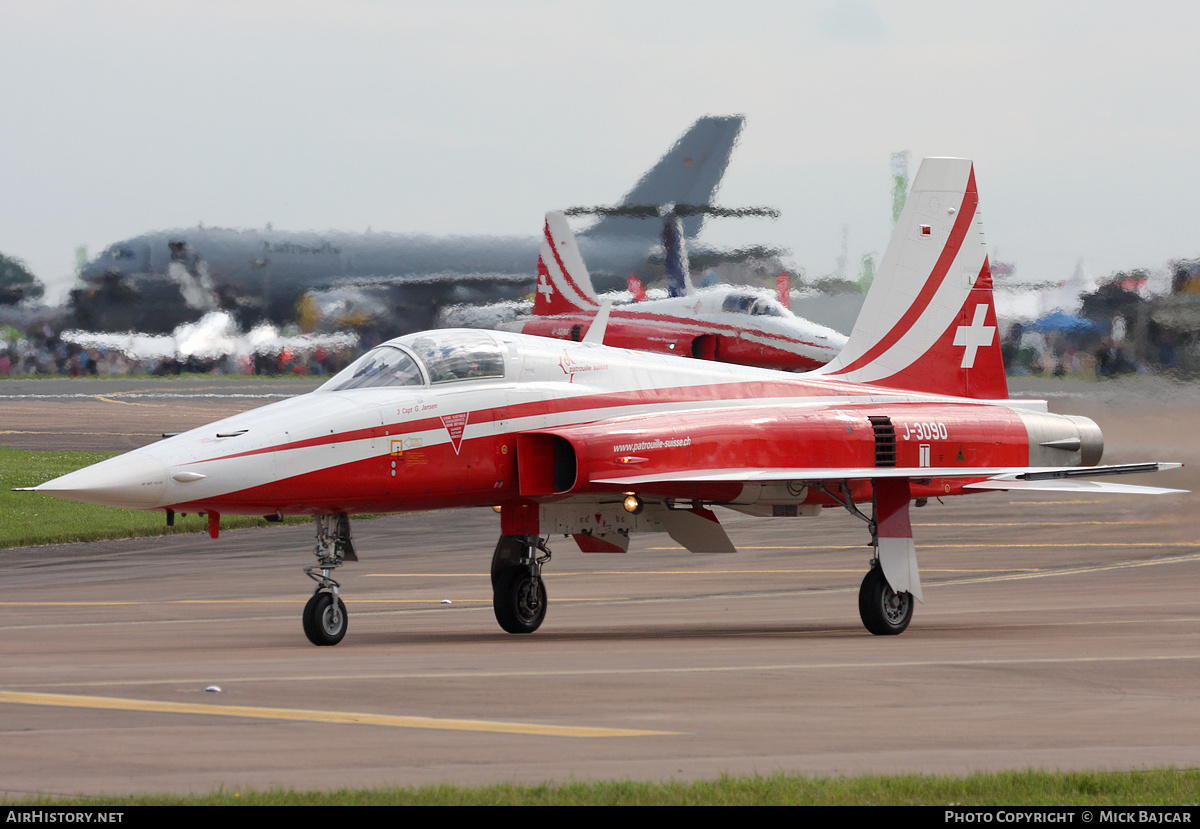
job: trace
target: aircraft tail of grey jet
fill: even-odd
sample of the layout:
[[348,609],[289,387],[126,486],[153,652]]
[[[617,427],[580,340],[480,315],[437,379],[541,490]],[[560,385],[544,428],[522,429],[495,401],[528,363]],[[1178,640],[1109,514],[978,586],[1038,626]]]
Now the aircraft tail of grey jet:
[[[623,205],[707,204],[711,202],[727,166],[744,121],[741,115],[729,116],[706,116],[699,119],[638,182],[621,201]],[[659,228],[641,219],[625,216],[607,216],[579,235],[590,237],[655,237]],[[704,219],[703,214],[682,218],[683,236],[693,238],[699,233]]]

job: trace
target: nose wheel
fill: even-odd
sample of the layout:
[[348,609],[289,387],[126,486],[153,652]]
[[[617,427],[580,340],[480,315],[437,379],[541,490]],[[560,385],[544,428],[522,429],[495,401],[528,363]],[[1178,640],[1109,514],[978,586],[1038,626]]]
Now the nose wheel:
[[316,592],[306,604],[302,619],[304,632],[311,643],[320,646],[330,646],[338,644],[345,636],[347,629],[347,612],[342,600],[329,592]]
[[550,559],[551,554],[544,540],[537,536],[502,536],[494,553],[492,566],[493,606],[496,620],[504,631],[514,634],[529,634],[537,630],[545,618],[547,607],[547,594],[541,573],[543,564]]
[[525,567],[514,566],[505,569],[499,575],[495,584],[493,604],[496,618],[502,629],[511,634],[527,634],[536,631],[546,616],[547,596],[543,580]]

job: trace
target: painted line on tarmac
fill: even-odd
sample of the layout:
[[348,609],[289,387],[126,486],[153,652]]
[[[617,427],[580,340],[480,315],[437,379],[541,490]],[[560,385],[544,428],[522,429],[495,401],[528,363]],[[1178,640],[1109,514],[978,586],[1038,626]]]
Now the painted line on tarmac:
[[[689,576],[722,575],[799,574],[821,573],[862,572],[862,568],[804,568],[762,569],[749,569],[703,570],[670,570],[664,571],[640,570],[557,571],[552,574],[554,579],[562,577],[583,577],[603,575],[620,576]],[[478,579],[487,578],[487,573],[372,573],[362,576],[366,578],[376,577],[383,578],[447,578],[458,577]],[[987,568],[987,572],[993,572],[998,568]]]
[[[65,601],[0,601],[0,607],[110,607],[198,605],[285,605],[299,607],[301,603],[297,598],[287,599],[203,599],[181,600],[87,600]],[[443,600],[435,598],[417,599],[385,599],[355,598],[348,602],[350,606],[369,604],[399,604],[440,605]],[[453,599],[454,604],[484,603],[491,605],[493,598],[475,598]],[[584,599],[569,599],[563,598],[555,601],[588,601]]]
[[1009,522],[947,522],[913,523],[913,528],[920,527],[1013,527],[1036,526],[1075,526],[1102,525],[1115,527],[1132,525],[1161,524],[1162,520],[1112,521],[1035,521]]
[[[928,586],[945,585],[961,585],[1047,577],[1065,575],[1077,575],[1111,571],[1200,561],[1200,552],[1143,560],[1132,560],[1105,564],[1068,566],[988,576],[970,577],[932,584]],[[1116,545],[1090,545],[1094,546],[1118,546]],[[1164,545],[1157,546],[1181,546],[1180,545]]]
[[501,733],[557,737],[595,738],[602,737],[662,736],[681,734],[676,732],[538,724],[361,713],[211,704],[164,702],[150,700],[42,693],[0,691],[0,703],[85,709],[214,716],[340,724],[352,724],[454,731]]
[[116,403],[129,406],[154,407],[165,407],[169,404],[163,403],[145,403],[113,399],[112,397],[100,395],[95,395],[94,399],[98,401],[110,403]]
[[[917,550],[946,549],[972,550],[984,548],[996,550],[1040,548],[1058,549],[1077,548],[1144,548],[1197,547],[1197,541],[1181,541],[1179,542],[1074,542],[1001,544],[984,542],[948,544],[920,544]],[[869,548],[870,544],[853,544],[855,545],[771,546],[740,546],[738,550],[772,550],[827,551],[864,549]],[[651,547],[654,551],[680,551],[687,548],[680,546]]]
[[[89,431],[85,433],[80,432],[76,434],[85,435],[89,437],[104,436],[112,436],[125,437],[132,436],[139,437],[148,436],[157,438],[161,437],[161,432],[103,432]],[[64,434],[64,430],[0,430],[0,434],[23,434],[42,435],[48,437],[59,437]]]
[[87,400],[104,399],[108,402],[119,402],[108,399],[117,396],[163,400],[186,399],[284,399],[299,396],[305,392],[272,392],[256,393],[234,392],[166,392],[145,390],[141,391],[95,393],[11,394],[0,394],[0,401],[9,400]]
[[[523,669],[480,671],[466,669],[344,674],[266,675],[54,683],[41,687],[141,687],[246,683],[353,682],[415,680],[450,681],[498,679],[592,677],[787,672],[864,670],[869,672],[897,669],[1004,667],[1039,665],[1073,665],[1198,662],[1200,654],[1127,655],[1123,656],[944,658],[881,661],[866,655],[862,661],[794,662],[726,665],[707,664],[682,666]],[[338,717],[388,717],[379,715],[229,706],[157,702],[128,699],[0,690],[0,703],[195,713],[270,718],[265,715],[228,713],[237,710],[282,712],[276,719],[308,720],[310,714],[319,716],[318,722],[362,722],[357,719],[334,719]],[[676,731],[647,731],[462,720],[439,720],[431,718],[393,717],[389,719],[430,721],[436,724],[399,727],[438,728],[449,730],[492,730],[479,728],[449,727],[443,723],[480,723],[501,726],[504,732],[547,734],[544,729],[583,731],[579,734],[553,734],[549,736],[656,736],[684,734]],[[78,700],[94,700],[126,704],[84,705]],[[1158,620],[1164,622],[1196,623],[1196,618]],[[1011,627],[1039,627],[1040,622]],[[44,698],[60,698],[61,702],[46,702]],[[1095,626],[1091,621],[1077,624]]]
[[[928,583],[929,587],[945,586],[1093,573],[1200,561],[1200,551],[1195,553],[1142,560],[1130,560],[1110,563],[1046,568],[924,568],[924,573],[971,574],[964,578]],[[264,604],[299,605],[298,599],[261,599],[110,600],[56,601],[0,601],[0,607],[81,607]],[[808,568],[796,569],[642,571],[600,571],[556,573],[555,578],[567,576],[701,576],[802,574],[817,573],[860,573],[862,568]],[[350,605],[387,604],[442,605],[442,599],[391,599],[353,598]],[[364,577],[460,577],[483,578],[484,574],[377,574],[364,574]],[[630,597],[608,597],[559,598],[555,602],[629,601]],[[1133,544],[1079,545],[1074,546],[1194,546],[1194,541],[1155,545]],[[491,604],[491,598],[462,598],[453,600],[452,604]],[[1019,546],[1073,546],[1069,545],[1014,545]],[[793,549],[789,548],[752,548],[757,549]],[[654,597],[665,601],[667,597]]]

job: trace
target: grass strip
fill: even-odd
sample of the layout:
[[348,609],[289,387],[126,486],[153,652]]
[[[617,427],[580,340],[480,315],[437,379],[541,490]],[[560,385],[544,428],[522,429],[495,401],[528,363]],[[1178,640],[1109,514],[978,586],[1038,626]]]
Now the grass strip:
[[257,806],[396,805],[638,805],[671,806],[694,805],[909,805],[947,807],[1048,807],[1086,806],[1118,808],[1135,806],[1189,807],[1200,801],[1200,770],[1166,768],[1137,771],[1055,772],[1031,770],[972,774],[968,776],[919,775],[844,777],[779,774],[768,776],[724,776],[712,781],[651,783],[635,781],[525,785],[506,784],[472,787],[446,785],[366,789],[340,789],[324,792],[284,790],[222,789],[204,796],[145,795],[141,796],[68,798],[44,797],[8,801],[7,806],[33,806],[252,805]]
[[[36,451],[0,447],[0,548],[31,546],[120,538],[203,532],[207,526],[206,518],[196,515],[176,516],[173,528],[166,526],[165,514],[160,511],[133,510],[78,503],[35,492],[12,492],[12,488],[35,486],[56,477],[111,457],[119,453]],[[222,530],[269,525],[264,519],[250,516],[222,516]],[[284,519],[289,523],[308,523],[310,518]]]

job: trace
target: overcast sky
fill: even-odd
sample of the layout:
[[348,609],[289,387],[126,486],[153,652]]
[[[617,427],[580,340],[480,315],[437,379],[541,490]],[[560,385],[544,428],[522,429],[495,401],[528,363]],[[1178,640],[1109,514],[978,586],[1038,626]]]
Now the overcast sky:
[[974,158],[989,248],[1029,279],[1064,279],[1081,256],[1096,275],[1200,255],[1200,106],[1200,5],[1189,2],[1012,1],[990,4],[848,0],[630,2],[202,0],[5,1],[0,6],[0,98],[3,134],[0,252],[20,257],[48,284],[70,282],[76,245],[94,255],[110,243],[153,229],[206,225],[534,235],[547,209],[616,201],[699,115],[742,113],[748,119],[718,198],[725,206],[770,205],[783,210],[782,219],[710,221],[701,238],[717,244],[766,243],[791,247],[794,262],[814,277],[834,270],[846,227],[849,258],[883,251],[890,231],[890,153],[908,149],[914,158],[946,154]]

